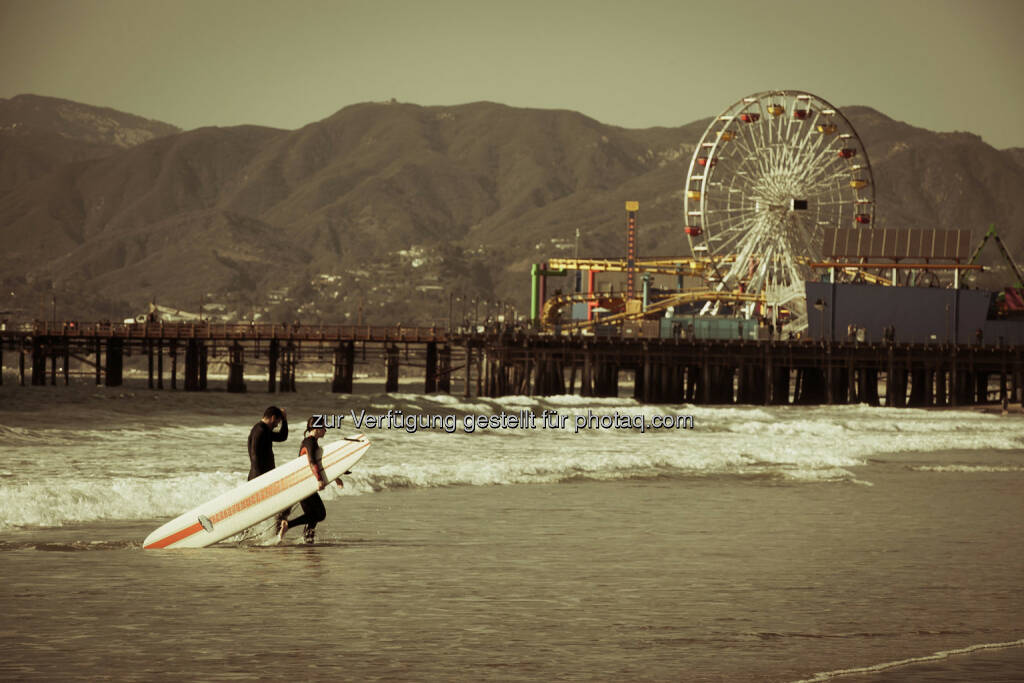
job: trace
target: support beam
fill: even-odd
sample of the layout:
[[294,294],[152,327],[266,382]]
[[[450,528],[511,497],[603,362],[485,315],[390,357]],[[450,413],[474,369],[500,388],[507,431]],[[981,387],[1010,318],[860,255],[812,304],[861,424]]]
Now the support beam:
[[34,386],[40,386],[45,385],[46,365],[46,357],[44,344],[42,338],[34,338],[32,341],[32,363],[31,384]]
[[332,391],[336,393],[352,393],[354,380],[354,342],[340,342],[334,351],[334,357],[332,383]]
[[123,383],[123,342],[122,338],[112,337],[107,339],[106,372],[105,385],[110,387],[121,386]]
[[452,372],[451,359],[451,347],[446,344],[439,351],[439,371],[438,391],[443,393],[450,394],[451,390],[451,376]]
[[244,350],[241,344],[236,340],[229,349],[229,374],[228,378],[227,391],[233,393],[244,393],[246,390],[246,385],[244,381]]
[[276,376],[280,350],[278,341],[276,338],[269,341],[268,356],[268,393],[274,393],[276,390]]
[[397,393],[399,390],[399,375],[400,363],[399,350],[396,345],[392,344],[386,349],[386,370],[385,393]]
[[177,349],[178,345],[176,340],[172,340],[170,344],[171,375],[171,390],[177,390],[177,358],[178,354]]
[[425,372],[424,379],[424,393],[435,393],[437,390],[437,342],[428,342],[426,346]]

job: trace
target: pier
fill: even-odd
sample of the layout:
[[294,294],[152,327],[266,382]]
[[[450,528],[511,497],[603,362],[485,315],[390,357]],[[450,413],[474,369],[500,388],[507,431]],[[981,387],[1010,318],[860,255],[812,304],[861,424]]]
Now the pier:
[[[121,386],[127,357],[143,357],[150,389],[197,391],[211,389],[207,370],[213,361],[227,366],[225,391],[295,392],[297,369],[302,365],[331,368],[331,391],[351,394],[357,365],[370,366],[383,372],[382,391],[397,392],[400,378],[422,377],[422,391],[481,396],[577,394],[586,397],[611,397],[631,385],[633,397],[644,403],[743,404],[758,405],[862,403],[895,407],[958,406],[1024,402],[1021,347],[1015,345],[868,343],[809,340],[707,340],[539,334],[518,329],[486,333],[452,331],[437,327],[175,323],[106,324],[41,324],[0,332],[0,367],[16,370],[20,385],[69,384],[71,375],[93,377],[97,385]],[[250,387],[245,374],[246,364],[265,369],[265,381]]]

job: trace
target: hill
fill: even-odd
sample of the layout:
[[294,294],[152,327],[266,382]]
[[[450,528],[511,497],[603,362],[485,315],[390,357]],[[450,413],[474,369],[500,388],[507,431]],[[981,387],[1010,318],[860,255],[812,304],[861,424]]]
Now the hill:
[[[109,311],[110,317],[128,314],[154,299],[171,306],[194,309],[198,300],[215,300],[241,318],[262,310],[272,317],[421,324],[463,317],[483,306],[492,312],[513,305],[526,312],[530,263],[575,252],[575,232],[579,227],[581,255],[615,257],[624,254],[623,201],[640,200],[640,253],[649,257],[687,254],[681,228],[682,178],[707,120],[672,128],[632,130],[605,125],[576,112],[524,109],[480,101],[467,105],[427,107],[400,103],[359,103],[293,132],[252,126],[201,129],[156,137],[99,158],[70,159],[0,198],[0,239],[6,248],[0,264],[24,311],[39,309],[39,291],[55,291],[71,310]],[[844,108],[867,147],[875,173],[878,226],[971,228],[979,238],[993,222],[1013,249],[1024,247],[1020,225],[1024,216],[1024,169],[1015,150],[998,151],[969,133],[936,133],[895,121],[868,107]]]
[[180,132],[177,127],[108,108],[96,107],[62,99],[32,95],[19,95],[9,99],[0,99],[0,195],[7,193],[19,184],[42,175],[65,163],[103,157],[155,138]]

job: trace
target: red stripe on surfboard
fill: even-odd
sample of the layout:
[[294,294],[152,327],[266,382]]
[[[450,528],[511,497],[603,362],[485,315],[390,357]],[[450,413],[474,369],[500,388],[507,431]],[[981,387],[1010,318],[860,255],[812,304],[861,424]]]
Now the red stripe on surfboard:
[[[241,512],[300,483],[311,476],[311,471],[301,469],[252,494],[244,499],[210,516],[211,522],[216,523]],[[340,457],[332,459],[329,463],[322,466],[326,469],[333,466],[339,461],[367,448],[370,444],[366,442],[356,449],[347,453]]]
[[[216,523],[245,510],[300,483],[311,476],[311,472],[299,470],[259,490],[242,500],[208,517],[212,523]],[[157,549],[164,548],[192,535],[202,529],[202,524],[196,523],[149,545],[143,549]],[[324,466],[325,470],[339,461],[363,450],[369,446],[370,442],[364,442],[357,449],[331,461],[329,465]]]
[[198,522],[149,545],[145,546],[145,549],[156,549],[163,548],[185,538],[190,536],[199,531],[202,530],[202,526]]

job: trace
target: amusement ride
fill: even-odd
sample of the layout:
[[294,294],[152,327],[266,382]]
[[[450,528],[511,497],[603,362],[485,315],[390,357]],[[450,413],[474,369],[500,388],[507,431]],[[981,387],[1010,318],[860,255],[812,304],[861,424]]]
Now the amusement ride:
[[[684,230],[692,253],[688,257],[651,260],[637,259],[634,251],[636,202],[628,202],[627,259],[550,259],[545,267],[534,268],[534,314],[544,326],[575,330],[665,315],[683,308],[702,316],[771,317],[777,323],[782,312],[788,330],[795,333],[807,327],[804,282],[813,277],[812,265],[824,261],[823,237],[828,229],[873,225],[875,210],[874,181],[866,149],[850,121],[834,105],[813,94],[795,90],[771,90],[743,97],[712,119],[696,147],[684,178]],[[634,273],[663,273],[700,278],[700,288],[648,296],[646,288],[641,299],[634,286]],[[590,291],[551,297],[538,309],[544,275],[560,275],[569,270],[590,270]],[[617,295],[593,292],[593,274],[597,272],[627,272],[627,290]],[[587,302],[587,318],[562,322],[562,309],[569,304]]]

